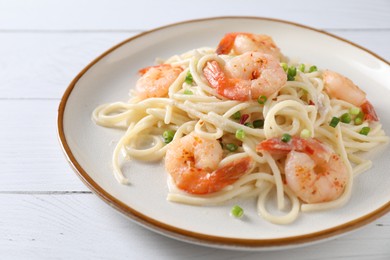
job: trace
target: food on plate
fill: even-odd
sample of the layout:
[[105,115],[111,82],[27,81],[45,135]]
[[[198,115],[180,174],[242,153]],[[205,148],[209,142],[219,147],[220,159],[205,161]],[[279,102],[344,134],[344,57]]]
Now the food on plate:
[[[244,33],[227,33],[216,48],[200,48],[170,57],[156,65],[139,70],[140,76],[135,86],[130,88],[130,101],[104,104],[96,108],[93,113],[93,120],[101,126],[123,129],[125,132],[113,151],[112,164],[115,177],[122,184],[129,184],[131,176],[122,172],[121,161],[129,157],[139,160],[164,162],[169,188],[168,201],[197,205],[215,205],[228,202],[236,198],[256,198],[258,214],[272,223],[287,224],[297,219],[300,212],[332,209],[343,206],[350,198],[355,177],[371,167],[372,163],[361,155],[388,141],[373,105],[368,100],[366,93],[351,80],[337,72],[319,68],[312,64],[291,62],[283,55],[273,39],[267,35]],[[242,216],[244,210],[236,204],[233,216]],[[279,212],[268,210],[274,196]]]

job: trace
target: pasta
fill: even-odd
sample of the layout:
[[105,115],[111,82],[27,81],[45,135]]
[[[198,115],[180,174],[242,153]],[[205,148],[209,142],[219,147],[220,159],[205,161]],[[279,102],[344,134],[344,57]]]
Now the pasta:
[[[222,158],[216,159],[219,168],[249,157],[252,163],[247,171],[233,182],[216,191],[199,194],[189,192],[180,188],[173,174],[168,175],[169,193],[166,198],[170,201],[194,205],[215,205],[226,202],[238,197],[256,198],[258,215],[271,222],[278,224],[287,224],[293,222],[301,212],[324,210],[340,207],[346,203],[351,195],[354,178],[371,167],[372,162],[363,158],[360,153],[372,150],[379,144],[389,142],[378,120],[370,120],[362,117],[364,109],[340,98],[335,98],[325,91],[324,72],[308,65],[279,62],[280,54],[272,42],[271,47],[241,51],[229,50],[226,54],[212,48],[200,48],[169,58],[153,68],[161,70],[157,77],[166,77],[164,81],[154,81],[154,85],[168,85],[164,94],[156,94],[160,89],[149,89],[151,93],[142,93],[143,89],[132,90],[130,102],[116,102],[99,106],[93,112],[93,120],[100,126],[123,129],[125,133],[117,144],[112,157],[113,171],[118,182],[125,184],[130,182],[121,171],[121,161],[128,156],[140,160],[152,161],[163,160],[171,147],[177,147],[181,138],[191,135],[207,140],[216,140],[222,147]],[[312,139],[331,148],[345,166],[346,181],[340,196],[334,199],[312,203],[308,203],[301,199],[286,182],[286,154],[259,148],[259,143],[268,140],[279,140],[283,135],[297,140]],[[230,85],[225,90],[217,84],[227,83],[214,75],[206,75],[205,68],[214,62],[227,66],[234,63],[234,58],[241,57],[250,51],[265,53],[267,48],[272,48],[272,56],[276,52],[278,63],[287,79],[279,88],[270,94],[247,98],[240,97]],[[278,208],[283,214],[272,214],[267,207],[267,200],[275,193]],[[336,125],[332,125],[332,119],[341,120]],[[174,76],[164,72],[165,69],[172,72]],[[271,63],[271,57],[266,56],[267,62]],[[218,66],[210,69],[208,73],[213,72]],[[362,132],[362,129],[368,129],[369,133]],[[270,67],[274,76],[277,72]],[[154,76],[144,74],[143,78]],[[288,144],[292,140],[282,140]],[[233,73],[223,77],[232,77]],[[350,122],[344,118],[346,114]],[[170,153],[180,153],[176,150]]]

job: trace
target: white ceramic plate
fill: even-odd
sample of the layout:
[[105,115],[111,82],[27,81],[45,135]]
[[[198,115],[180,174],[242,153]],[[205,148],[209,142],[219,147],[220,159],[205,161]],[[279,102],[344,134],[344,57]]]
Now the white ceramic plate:
[[326,68],[338,71],[351,78],[367,92],[369,98],[376,108],[386,131],[390,134],[390,118],[386,115],[390,110],[390,68],[389,63],[372,53],[352,43],[324,32],[289,22],[271,19],[248,17],[221,17],[191,21],[170,25],[140,34],[115,46],[97,58],[90,64],[75,78],[66,91],[60,104],[58,121],[59,137],[67,158],[79,176],[96,194],[115,208],[140,224],[165,235],[185,241],[210,246],[240,249],[268,250],[300,246],[329,239],[367,224],[390,210],[390,181],[387,164],[390,160],[390,154],[386,146],[376,152],[373,168],[356,179],[351,200],[345,207],[332,211],[301,214],[295,223],[285,226],[268,223],[258,216],[255,209],[255,200],[248,200],[239,202],[245,210],[245,218],[239,220],[228,216],[234,201],[225,205],[212,207],[200,207],[178,204],[167,201],[167,176],[161,163],[147,164],[133,160],[125,172],[133,184],[126,186],[117,183],[112,173],[111,158],[115,143],[121,136],[122,132],[97,126],[91,121],[91,114],[95,107],[103,103],[128,100],[128,92],[138,78],[137,70],[153,64],[156,57],[165,58],[195,48],[206,46],[216,46],[225,33],[237,31],[265,34],[271,35],[286,56],[317,65],[320,68]]

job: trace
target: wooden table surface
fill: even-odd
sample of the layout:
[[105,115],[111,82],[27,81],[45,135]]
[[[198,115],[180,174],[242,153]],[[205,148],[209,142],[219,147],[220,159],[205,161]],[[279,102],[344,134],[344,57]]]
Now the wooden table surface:
[[57,137],[57,109],[63,93],[74,76],[94,58],[115,44],[140,32],[171,23],[190,19],[230,15],[271,17],[295,22],[324,30],[347,39],[372,51],[390,61],[390,0],[308,1],[255,1],[209,0],[187,1],[172,0],[158,1],[147,0],[137,1],[87,1],[83,0],[51,1],[46,0],[26,1],[0,0],[0,166],[0,259],[228,259],[390,259],[390,213],[354,232],[330,241],[301,248],[270,252],[252,252],[223,250],[192,245],[161,236],[134,223],[103,202],[84,185],[69,166],[61,150]]

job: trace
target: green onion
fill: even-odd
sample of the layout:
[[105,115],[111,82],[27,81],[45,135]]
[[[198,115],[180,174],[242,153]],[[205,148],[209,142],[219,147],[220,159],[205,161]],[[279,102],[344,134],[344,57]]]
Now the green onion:
[[173,139],[175,132],[172,130],[167,130],[163,132],[163,137],[164,141],[166,144],[170,143]]
[[305,139],[311,137],[311,131],[307,129],[303,129],[300,134],[300,137],[305,138]]
[[315,67],[314,65],[309,68],[309,73],[314,72],[318,70],[316,66]]
[[282,135],[281,141],[282,141],[286,143],[290,141],[291,139],[291,135],[287,133],[286,133]]
[[251,128],[254,128],[253,124],[250,122],[246,122],[244,125]]
[[295,80],[296,72],[296,67],[292,66],[290,66],[287,71],[287,80],[289,81],[293,81]]
[[354,124],[357,125],[359,125],[363,123],[364,115],[364,114],[361,110],[356,116],[354,120]]
[[244,211],[240,206],[236,205],[234,205],[231,210],[231,215],[236,218],[241,218],[243,216],[244,212]]
[[239,120],[241,118],[241,114],[240,111],[238,111],[234,113],[231,117],[235,120]]
[[334,128],[337,126],[340,120],[339,118],[335,117],[333,117],[330,122],[329,125]]
[[305,64],[300,64],[298,68],[301,72],[305,72]]
[[280,63],[281,66],[286,73],[288,69],[288,65],[285,63],[284,62]]
[[348,125],[351,121],[351,115],[348,113],[343,113],[345,114],[341,115],[340,120],[342,123],[347,123]]
[[187,89],[186,90],[185,89],[183,93],[186,95],[192,95],[193,93],[191,90]]
[[366,135],[367,136],[371,129],[369,128],[371,127],[363,127],[360,131],[359,133],[363,135]]
[[267,100],[267,97],[263,95],[261,96],[259,96],[257,100],[259,104],[263,105],[263,103],[264,105]]
[[354,120],[354,124],[357,125],[359,125],[363,123],[363,122],[362,118],[358,117],[357,116]]
[[238,129],[235,134],[235,137],[240,140],[243,140],[245,137],[245,133],[243,129]]
[[226,149],[230,151],[231,152],[233,152],[237,150],[238,148],[239,147],[235,144],[233,143],[229,143],[225,145]]
[[352,115],[358,115],[361,111],[360,112],[360,108],[357,107],[353,107],[349,109],[349,113]]
[[254,128],[262,128],[264,125],[264,120],[256,120],[252,122],[254,123],[253,124]]
[[186,76],[185,81],[186,83],[191,85],[193,82],[193,78],[191,73],[190,72],[189,70]]

